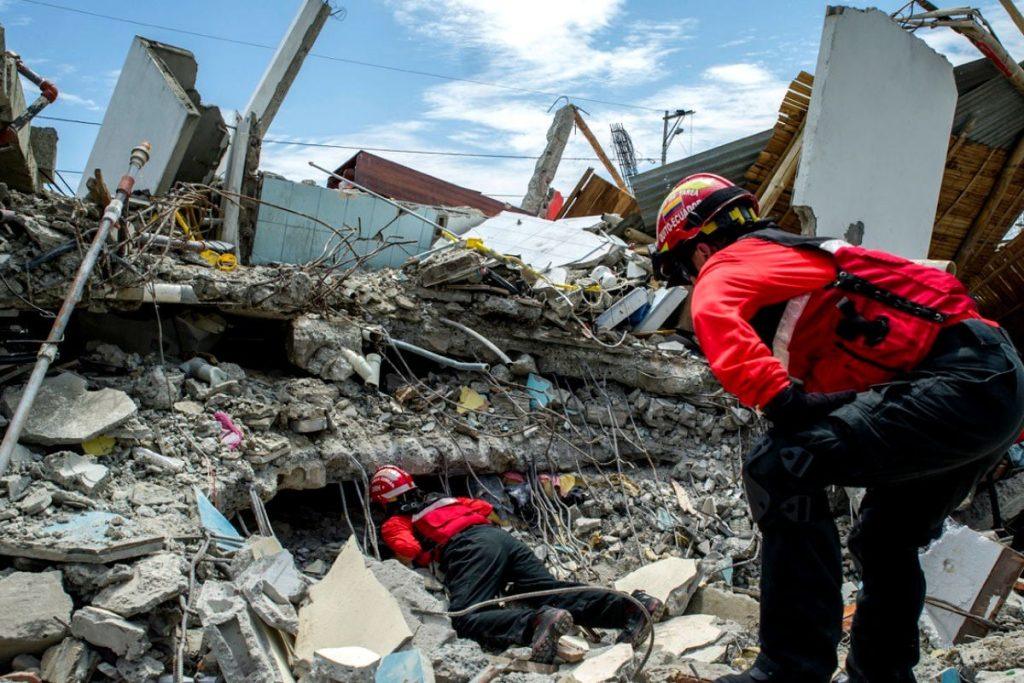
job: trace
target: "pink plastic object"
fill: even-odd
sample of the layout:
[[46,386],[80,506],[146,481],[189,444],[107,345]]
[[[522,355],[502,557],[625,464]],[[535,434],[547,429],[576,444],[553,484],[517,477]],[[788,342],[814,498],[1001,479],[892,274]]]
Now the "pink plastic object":
[[229,450],[236,450],[241,443],[244,437],[242,430],[236,425],[228,414],[222,411],[215,411],[213,416],[221,425],[223,429],[220,440]]

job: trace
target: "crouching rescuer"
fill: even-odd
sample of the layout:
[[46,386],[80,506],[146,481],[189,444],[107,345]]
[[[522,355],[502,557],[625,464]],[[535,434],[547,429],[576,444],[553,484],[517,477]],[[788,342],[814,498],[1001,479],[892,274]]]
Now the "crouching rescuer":
[[983,318],[963,285],[953,275],[886,253],[853,246],[840,240],[792,235],[759,218],[755,196],[718,176],[698,173],[681,181],[665,199],[658,217],[655,266],[670,283],[695,282],[692,298],[693,328],[719,382],[746,405],[761,409],[773,426],[745,458],[743,477],[749,505],[762,534],[760,654],[750,671],[718,679],[725,682],[780,681],[795,683],[828,681],[836,668],[836,647],[842,635],[842,565],[840,540],[828,506],[827,485],[867,488],[848,544],[862,578],[846,666],[848,680],[892,683],[915,680],[912,669],[919,657],[918,622],[927,592],[917,550],[939,536],[943,522],[1020,434],[1024,420],[1024,369],[1008,336],[994,323]]
[[[384,541],[401,561],[421,567],[437,561],[454,612],[497,597],[580,585],[556,580],[531,549],[491,522],[496,519],[492,505],[485,500],[421,493],[410,474],[394,466],[383,466],[371,477],[371,499],[395,511],[380,528]],[[535,661],[550,662],[555,658],[558,639],[577,625],[622,630],[618,642],[640,643],[647,635],[647,620],[631,600],[604,591],[590,590],[512,602],[506,607],[487,607],[453,618],[453,626],[460,637],[471,638],[491,648],[530,645]],[[638,590],[632,594],[656,621],[664,610],[661,601]]]

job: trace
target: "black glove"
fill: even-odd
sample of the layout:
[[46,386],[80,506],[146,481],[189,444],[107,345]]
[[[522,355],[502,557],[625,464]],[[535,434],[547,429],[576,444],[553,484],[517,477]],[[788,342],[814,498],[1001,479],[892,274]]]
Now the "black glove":
[[776,427],[784,429],[794,429],[809,425],[823,418],[838,408],[853,401],[857,395],[855,391],[845,391],[830,393],[808,393],[791,384],[764,407],[764,414]]

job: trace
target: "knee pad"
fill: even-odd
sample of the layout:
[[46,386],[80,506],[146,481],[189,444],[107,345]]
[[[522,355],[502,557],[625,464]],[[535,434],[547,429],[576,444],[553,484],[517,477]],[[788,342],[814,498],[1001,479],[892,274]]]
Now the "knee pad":
[[815,456],[802,447],[787,445],[768,435],[747,455],[742,472],[744,486],[753,518],[756,524],[768,520],[777,515],[794,522],[809,522],[829,515],[827,500],[823,491],[808,490],[801,478],[810,466]]

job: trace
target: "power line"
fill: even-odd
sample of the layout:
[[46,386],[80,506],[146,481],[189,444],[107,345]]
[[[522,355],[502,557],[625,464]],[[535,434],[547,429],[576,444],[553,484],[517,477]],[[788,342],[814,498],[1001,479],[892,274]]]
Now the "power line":
[[[501,193],[481,192],[479,193],[491,197],[522,197],[524,193]],[[56,169],[55,172],[60,173],[64,173],[80,175],[84,175],[84,171],[65,169]]]
[[[308,56],[342,63],[457,82],[461,82],[528,94],[555,98],[565,94],[537,90],[475,79],[457,77],[431,72],[369,62],[323,54],[311,51]],[[126,24],[169,31],[202,38],[262,49],[276,50],[276,46],[183,29],[75,8],[41,0],[19,0],[26,3]],[[639,105],[578,96],[566,96],[573,100],[661,113],[661,109]]]
[[[537,160],[539,156],[489,153],[480,153],[434,150],[417,150],[377,147],[345,145],[326,143],[302,142],[267,138],[262,141],[266,144],[293,145],[297,146],[394,153],[422,155],[487,158],[516,159]],[[36,117],[38,119],[94,126],[101,126],[100,122],[40,115]],[[561,157],[565,161],[601,161],[596,157]],[[652,159],[644,159],[648,161],[655,161]]]

